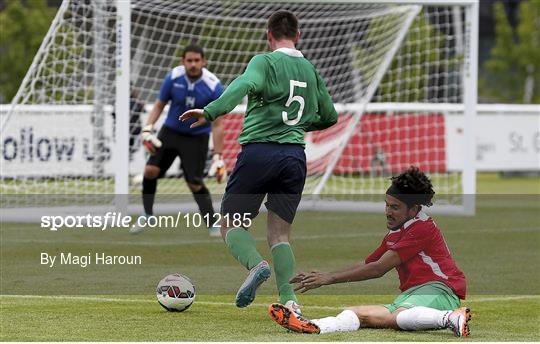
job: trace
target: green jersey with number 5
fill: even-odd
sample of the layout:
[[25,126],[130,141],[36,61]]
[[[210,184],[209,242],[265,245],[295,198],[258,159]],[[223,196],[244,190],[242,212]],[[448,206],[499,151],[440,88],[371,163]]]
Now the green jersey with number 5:
[[233,81],[219,98],[207,105],[204,109],[206,120],[214,120],[218,117],[233,110],[236,105],[240,103],[244,96],[248,94],[248,101],[242,133],[239,138],[239,144],[258,143],[304,144],[304,132],[324,129],[331,126],[337,122],[337,113],[325,84],[313,65],[297,49],[281,48],[271,53],[257,55],[252,58],[243,74]]

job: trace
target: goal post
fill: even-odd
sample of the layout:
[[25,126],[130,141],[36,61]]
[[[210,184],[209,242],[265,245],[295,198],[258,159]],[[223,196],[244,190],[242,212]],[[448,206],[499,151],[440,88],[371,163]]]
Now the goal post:
[[[266,19],[276,9],[289,9],[299,16],[301,37],[298,47],[315,66],[327,84],[339,114],[338,125],[323,131],[306,134],[307,176],[303,208],[354,211],[380,209],[381,197],[389,184],[389,176],[399,173],[412,164],[418,165],[432,177],[438,196],[436,212],[473,215],[475,210],[476,151],[474,134],[477,96],[478,0],[371,0],[267,2],[227,1],[120,0],[87,2],[64,0],[12,103],[0,109],[2,162],[0,191],[7,196],[2,205],[7,209],[35,207],[38,195],[79,195],[82,201],[98,205],[111,203],[140,214],[140,185],[134,181],[143,172],[146,156],[141,147],[138,132],[155,100],[165,74],[179,64],[183,46],[196,41],[205,49],[209,69],[227,85],[242,72],[253,55],[268,51],[265,37]],[[178,160],[158,185],[158,195],[164,195],[155,208],[158,213],[179,208],[174,195],[191,193],[181,178]],[[224,157],[230,171],[240,148],[236,141],[242,127],[243,103],[224,118],[226,133]],[[223,193],[224,185],[207,178],[206,182],[213,195]],[[448,142],[449,130],[459,130],[460,143]],[[60,196],[43,203],[50,207],[66,205]],[[94,195],[110,195],[98,201]]]
[[115,172],[115,194],[120,195],[116,200],[117,209],[123,209],[127,207],[127,199],[123,195],[129,195],[129,147],[130,131],[130,104],[131,48],[130,40],[131,30],[131,5],[130,1],[120,0],[116,0],[117,13],[116,24],[116,89],[115,105],[116,111],[116,126],[115,137],[116,143],[125,143],[123,144],[115,144],[115,159],[116,163]]
[[463,205],[464,213],[468,215],[474,215],[476,207],[476,142],[474,132],[477,110],[477,100],[478,87],[477,83],[478,75],[478,48],[479,26],[479,3],[475,1],[466,7],[465,16],[465,36],[464,59],[464,74],[463,78],[464,100],[464,132],[464,159],[465,163],[463,167]]

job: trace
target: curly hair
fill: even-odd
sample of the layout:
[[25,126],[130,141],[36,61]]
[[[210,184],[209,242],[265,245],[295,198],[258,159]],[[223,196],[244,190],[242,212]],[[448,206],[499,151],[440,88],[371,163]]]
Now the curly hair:
[[392,185],[386,193],[397,196],[397,198],[403,201],[410,207],[416,205],[423,205],[428,207],[433,205],[432,199],[435,194],[431,181],[417,166],[410,166],[406,171],[397,176],[391,177]]

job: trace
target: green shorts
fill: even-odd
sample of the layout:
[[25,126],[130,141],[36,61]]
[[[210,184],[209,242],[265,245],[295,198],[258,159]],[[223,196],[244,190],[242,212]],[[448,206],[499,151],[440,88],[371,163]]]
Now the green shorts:
[[452,310],[460,307],[460,299],[449,287],[442,283],[438,282],[431,282],[408,289],[399,295],[392,304],[383,305],[392,313],[394,312],[399,308],[411,308],[417,306],[423,306],[440,310]]

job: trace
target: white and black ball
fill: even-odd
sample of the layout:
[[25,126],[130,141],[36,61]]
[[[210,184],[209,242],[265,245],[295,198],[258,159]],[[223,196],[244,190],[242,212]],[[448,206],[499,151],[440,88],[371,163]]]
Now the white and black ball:
[[158,284],[156,292],[157,299],[160,305],[168,311],[175,312],[182,312],[189,308],[192,304],[195,298],[195,288],[191,280],[182,274],[177,273],[168,275],[161,280]]

